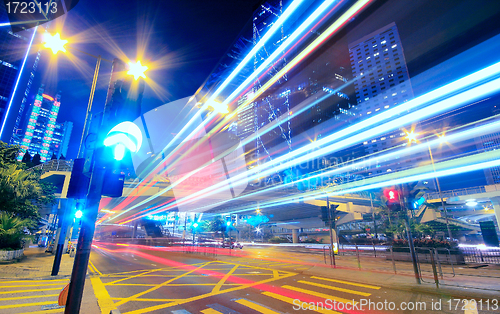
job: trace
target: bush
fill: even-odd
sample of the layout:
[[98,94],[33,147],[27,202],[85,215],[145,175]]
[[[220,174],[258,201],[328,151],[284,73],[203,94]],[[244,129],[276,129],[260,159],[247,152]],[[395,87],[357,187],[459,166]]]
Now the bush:
[[9,213],[4,212],[0,212],[0,250],[17,250],[22,248],[22,240],[25,236],[23,231],[25,226],[29,225],[29,220],[16,217]]
[[270,239],[269,240],[270,243],[287,243],[289,242],[287,238],[281,237],[275,237],[277,236],[274,237]]
[[306,243],[311,243],[318,244],[323,243],[323,239],[320,239],[318,242],[318,239],[312,238],[308,238],[304,240],[301,242]]
[[[414,239],[413,242],[415,247],[436,248],[443,248],[452,249],[457,247],[457,244],[454,242],[444,241],[432,239]],[[408,247],[408,241],[406,240],[394,240],[393,245],[394,248]]]

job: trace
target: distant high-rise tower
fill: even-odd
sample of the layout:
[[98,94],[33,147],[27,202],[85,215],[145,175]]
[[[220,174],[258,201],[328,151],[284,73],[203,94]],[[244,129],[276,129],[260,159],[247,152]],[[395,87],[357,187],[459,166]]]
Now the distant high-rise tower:
[[[36,28],[17,33],[13,33],[9,27],[2,27],[0,30],[0,136],[3,141],[9,142],[12,134],[12,128],[16,122],[8,117],[19,110],[20,106],[26,102],[26,100],[21,101],[23,91],[26,98],[29,93],[38,61],[38,57],[30,57],[29,53],[36,34]],[[7,21],[8,19],[4,6],[0,6],[0,21]],[[25,68],[31,70],[29,77],[26,75],[22,76]]]
[[58,159],[62,156],[67,157],[67,152],[72,131],[73,127],[73,122],[68,121],[61,123],[56,123],[55,128],[49,150],[48,156],[50,157],[54,154]]
[[[356,110],[362,117],[371,115],[390,108],[407,101],[414,97],[401,41],[395,23],[390,24],[379,29],[348,45],[352,70],[355,81],[355,88],[357,103]],[[399,130],[393,134],[365,142],[366,153],[374,153],[395,143],[401,138]]]
[[[41,157],[41,161],[44,162],[52,156],[49,153],[56,126],[56,120],[59,112],[61,95],[58,93],[55,97],[45,94],[43,85],[39,89],[34,101],[34,102],[28,111],[28,118],[24,135],[20,143],[22,149],[28,151],[32,156],[38,153]],[[25,152],[21,152],[18,158],[21,159]]]

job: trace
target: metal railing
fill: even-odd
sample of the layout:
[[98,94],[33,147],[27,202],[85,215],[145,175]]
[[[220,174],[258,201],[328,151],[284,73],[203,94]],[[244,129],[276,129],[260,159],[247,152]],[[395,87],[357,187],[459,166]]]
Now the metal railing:
[[51,171],[67,171],[71,172],[72,170],[73,164],[73,160],[51,160],[46,162],[45,162],[31,168],[29,169],[37,169],[42,171],[42,174]]
[[490,264],[500,264],[500,248],[485,248],[465,247],[461,247],[460,250],[464,257],[466,263]]
[[[452,197],[459,196],[474,194],[485,193],[486,191],[486,187],[484,186],[480,186],[478,187],[466,188],[447,191],[443,191],[441,194],[443,198],[448,198]],[[426,199],[439,199],[440,197],[439,192],[433,192],[431,193],[427,193],[425,196]]]

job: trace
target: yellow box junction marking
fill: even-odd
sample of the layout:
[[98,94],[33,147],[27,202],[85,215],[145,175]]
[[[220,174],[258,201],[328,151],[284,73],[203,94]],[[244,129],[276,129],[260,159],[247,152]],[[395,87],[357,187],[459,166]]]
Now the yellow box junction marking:
[[235,265],[229,272],[225,274],[223,278],[216,284],[212,291],[212,293],[215,293],[220,291],[220,289],[222,286],[226,281],[234,272],[238,267],[238,265]]
[[235,301],[236,302],[240,304],[248,307],[258,312],[265,314],[281,314],[268,308],[245,299],[240,299]]
[[29,303],[18,304],[4,305],[0,306],[0,310],[1,309],[17,308],[22,307],[34,306],[43,305],[53,304],[57,301],[45,301],[41,302]]
[[[220,290],[216,292],[211,292],[204,294],[181,300],[177,300],[170,303],[162,304],[127,312],[121,314],[140,314],[163,309],[203,299],[209,297],[240,290],[274,281],[297,275],[295,273],[280,271],[280,277],[275,279],[272,273],[269,274],[270,278],[263,280],[246,284],[223,284],[226,285],[236,285],[236,286],[228,289]],[[155,287],[143,292],[117,302],[115,305],[118,306],[129,301],[137,301],[141,300],[139,297],[158,288],[172,285],[168,283],[184,276],[183,275],[158,285]],[[252,267],[226,262],[219,261],[215,262],[208,262],[200,267],[189,272],[190,273],[199,270],[205,266],[212,264],[220,263],[234,266],[230,269],[225,267],[225,270],[231,271],[237,266],[246,269],[250,268],[255,269],[263,269],[271,272],[274,270],[257,267]],[[239,276],[237,273],[233,276]],[[183,274],[186,275],[189,273]]]
[[[51,294],[49,295],[38,295],[30,296],[15,297],[7,298],[0,298],[0,301],[19,300],[34,298],[39,298],[52,297],[56,297],[60,295],[58,294]],[[38,291],[37,289],[36,291]]]
[[333,279],[319,277],[315,276],[311,276],[311,279],[315,279],[327,281],[332,282],[345,284],[355,286],[378,290],[382,287],[376,286],[356,283],[345,281]]
[[101,310],[101,314],[109,314],[112,310],[116,310],[116,307],[100,278],[98,277],[93,277],[91,278],[90,278],[93,289],[99,305],[99,307]]

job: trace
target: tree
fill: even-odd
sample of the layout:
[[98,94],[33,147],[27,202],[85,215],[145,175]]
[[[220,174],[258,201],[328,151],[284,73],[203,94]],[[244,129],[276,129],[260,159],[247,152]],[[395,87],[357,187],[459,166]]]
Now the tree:
[[66,160],[65,156],[61,154],[61,157],[60,155],[59,160]]
[[26,164],[31,163],[31,158],[32,160],[30,153],[27,151],[26,151],[22,159],[22,162]]
[[0,158],[0,211],[9,213],[22,219],[30,219],[35,224],[40,217],[39,210],[42,206],[55,203],[54,188],[52,184],[41,181],[41,171],[34,169],[26,169],[26,165],[17,161],[14,156],[18,156],[19,150],[19,146],[10,146],[0,142]]
[[34,165],[35,166],[41,164],[41,158],[40,153],[39,155],[38,153],[34,155],[32,161],[32,162]]
[[54,152],[51,157],[51,160],[57,160],[57,157]]

